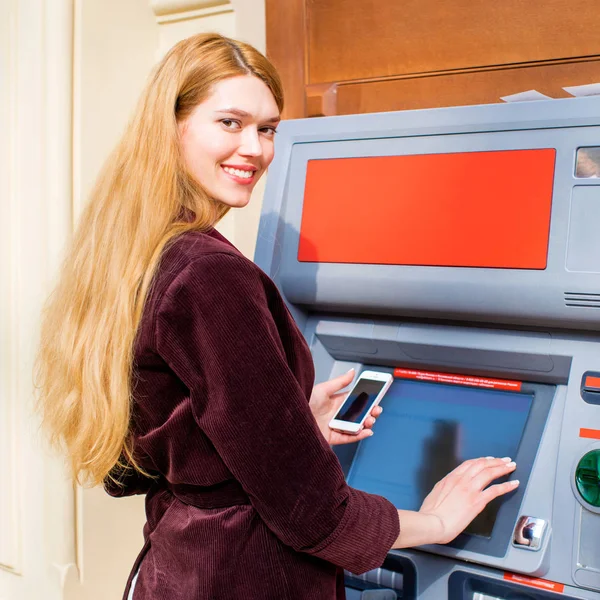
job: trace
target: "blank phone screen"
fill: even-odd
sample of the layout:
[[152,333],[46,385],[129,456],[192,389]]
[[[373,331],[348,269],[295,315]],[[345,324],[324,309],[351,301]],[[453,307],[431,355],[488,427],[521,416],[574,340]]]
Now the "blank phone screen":
[[342,406],[334,419],[354,423],[360,423],[367,413],[371,405],[385,385],[385,381],[378,381],[370,379],[360,379]]

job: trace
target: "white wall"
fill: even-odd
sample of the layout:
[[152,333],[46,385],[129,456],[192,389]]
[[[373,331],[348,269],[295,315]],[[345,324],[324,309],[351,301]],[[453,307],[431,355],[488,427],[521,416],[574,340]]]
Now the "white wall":
[[71,193],[72,3],[68,0],[54,0],[51,11],[45,11],[44,0],[3,0],[0,4],[0,227],[0,595],[3,600],[52,600],[62,598],[65,578],[75,571],[74,499],[72,482],[66,477],[62,458],[52,455],[42,447],[38,433],[39,422],[33,411],[33,391],[32,370],[39,332],[39,317],[43,302],[58,266],[61,249],[71,230]]
[[[177,40],[200,31],[217,31],[249,42],[265,51],[264,0],[0,0],[0,219],[0,599],[5,600],[101,600],[120,598],[131,565],[142,544],[143,498],[111,499],[100,489],[75,489],[65,470],[63,458],[51,454],[42,443],[33,406],[32,366],[37,345],[40,310],[59,268],[60,257],[100,167],[124,127],[153,63]],[[258,189],[250,207],[228,216],[221,228],[248,257],[253,255],[262,195]]]

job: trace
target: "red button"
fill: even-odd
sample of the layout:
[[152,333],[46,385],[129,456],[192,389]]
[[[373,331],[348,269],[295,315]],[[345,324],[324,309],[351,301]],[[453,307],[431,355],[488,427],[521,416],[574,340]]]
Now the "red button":
[[600,377],[591,376],[587,376],[585,380],[585,387],[591,389],[598,389],[600,392]]

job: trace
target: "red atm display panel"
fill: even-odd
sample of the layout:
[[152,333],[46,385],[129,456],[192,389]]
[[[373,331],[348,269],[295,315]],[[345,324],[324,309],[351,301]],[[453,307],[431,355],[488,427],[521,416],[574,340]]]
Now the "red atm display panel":
[[401,156],[308,160],[298,258],[300,262],[383,264],[526,269],[545,269],[547,260],[555,157],[555,149],[532,149]]

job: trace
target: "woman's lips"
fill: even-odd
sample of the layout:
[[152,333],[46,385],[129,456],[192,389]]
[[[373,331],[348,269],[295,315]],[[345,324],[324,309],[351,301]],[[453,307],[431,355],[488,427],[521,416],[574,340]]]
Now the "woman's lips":
[[221,167],[227,176],[233,180],[237,183],[243,185],[248,185],[254,182],[255,177],[256,169],[246,169],[238,167],[234,167],[225,165],[221,165]]

